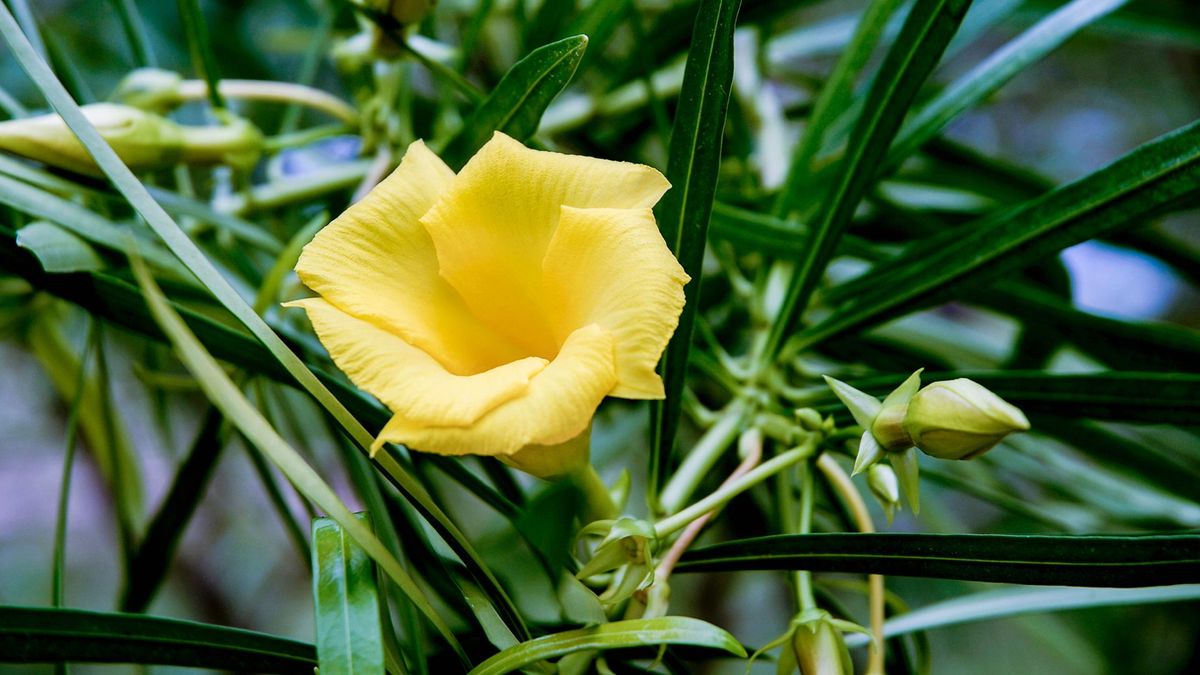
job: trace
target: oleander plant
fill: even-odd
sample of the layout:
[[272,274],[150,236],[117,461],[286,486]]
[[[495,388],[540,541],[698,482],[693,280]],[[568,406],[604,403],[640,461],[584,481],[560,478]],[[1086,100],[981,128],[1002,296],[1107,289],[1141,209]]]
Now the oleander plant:
[[1200,673],[1200,15],[1187,0],[183,0],[0,0],[0,671],[16,673],[214,672],[428,675],[695,673],[834,675]]

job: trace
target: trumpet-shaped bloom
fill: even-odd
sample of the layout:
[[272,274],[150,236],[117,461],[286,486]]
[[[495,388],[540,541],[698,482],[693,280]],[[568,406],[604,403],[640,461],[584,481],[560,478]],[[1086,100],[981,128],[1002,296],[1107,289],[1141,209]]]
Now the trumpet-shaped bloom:
[[326,227],[305,248],[296,268],[301,280],[320,296],[291,304],[305,308],[317,334],[335,362],[356,385],[376,396],[394,414],[375,443],[395,442],[432,453],[492,455],[539,476],[566,472],[586,461],[591,416],[605,395],[642,399],[663,397],[663,385],[654,368],[677,324],[688,277],[666,247],[650,209],[670,185],[655,169],[640,165],[531,150],[498,132],[457,175],[419,141],[410,146],[400,166],[369,194]]

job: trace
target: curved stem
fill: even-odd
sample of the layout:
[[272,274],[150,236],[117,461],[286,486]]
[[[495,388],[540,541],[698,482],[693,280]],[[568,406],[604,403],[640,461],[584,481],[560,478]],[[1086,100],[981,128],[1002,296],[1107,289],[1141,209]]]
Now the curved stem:
[[781,454],[762,464],[735,481],[724,485],[714,492],[675,514],[659,521],[655,526],[656,537],[663,538],[685,527],[706,513],[721,507],[736,496],[760,483],[784,469],[811,456],[816,448],[816,437],[809,437],[800,446]]
[[[876,531],[865,502],[847,474],[831,455],[823,454],[818,460],[817,464],[834,489],[850,509],[857,526],[861,532],[868,533]],[[883,575],[869,575],[869,606],[871,629],[873,640],[870,647],[867,671],[867,675],[881,675],[884,671],[883,636],[885,589]]]
[[664,511],[668,514],[678,512],[692,495],[713,466],[739,433],[750,412],[750,404],[743,399],[736,399],[720,415],[717,421],[700,439],[665,486],[660,496],[660,502]]
[[[346,102],[322,90],[300,84],[267,80],[222,79],[216,87],[223,98],[271,101],[301,105],[324,112],[351,126],[358,126],[359,118],[357,111]],[[178,87],[179,96],[186,100],[204,99],[208,93],[208,84],[201,80],[185,80]]]

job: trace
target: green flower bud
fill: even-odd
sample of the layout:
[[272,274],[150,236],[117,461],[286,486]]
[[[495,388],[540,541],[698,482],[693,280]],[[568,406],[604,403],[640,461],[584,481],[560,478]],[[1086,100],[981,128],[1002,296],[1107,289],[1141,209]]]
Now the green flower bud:
[[791,647],[799,673],[803,675],[853,675],[853,665],[841,631],[834,625],[826,612],[820,612],[821,617],[797,623],[792,634]]
[[[122,161],[135,171],[170,166],[180,159],[183,146],[183,133],[178,125],[166,119],[133,107],[108,103],[98,103],[81,107],[85,116],[113,148]],[[0,149],[56,167],[88,175],[101,175],[92,157],[58,114],[46,115],[0,122]]]
[[903,426],[910,436],[914,445],[927,454],[942,459],[971,459],[989,450],[1010,433],[1029,429],[1029,422],[1020,410],[977,383],[964,378],[934,383],[920,390],[909,403]]
[[180,89],[184,79],[179,73],[155,68],[142,68],[133,71],[121,80],[110,98],[119,103],[139,108],[153,113],[164,114],[180,105],[185,101]]
[[868,486],[873,495],[879,502],[885,511],[890,525],[896,509],[900,506],[900,496],[899,481],[896,473],[891,467],[884,464],[874,464],[868,469],[867,478]]

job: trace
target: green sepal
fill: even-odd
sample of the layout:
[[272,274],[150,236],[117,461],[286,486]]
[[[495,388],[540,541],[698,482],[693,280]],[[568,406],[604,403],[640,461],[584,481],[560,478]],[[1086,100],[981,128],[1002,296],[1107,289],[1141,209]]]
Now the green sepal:
[[857,423],[865,429],[869,430],[875,418],[882,409],[882,405],[879,400],[845,383],[828,376],[824,376],[825,381],[835,394],[849,410]]

